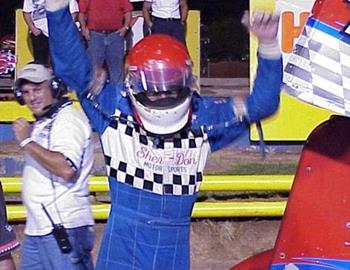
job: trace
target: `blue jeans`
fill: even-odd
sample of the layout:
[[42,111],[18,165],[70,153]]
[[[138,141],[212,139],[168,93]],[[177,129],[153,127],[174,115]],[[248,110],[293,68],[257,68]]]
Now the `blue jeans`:
[[125,49],[125,37],[121,36],[115,32],[107,34],[102,33],[94,31],[90,31],[90,39],[88,42],[88,53],[93,66],[100,66],[106,63],[108,70],[110,82],[115,86],[121,85],[123,82],[123,69]]
[[66,230],[73,250],[69,253],[62,253],[58,246],[58,245],[52,234],[50,234],[43,236],[30,236],[26,235],[22,247],[22,252],[21,265],[20,269],[25,270],[93,270],[94,268],[91,255],[91,251],[93,247],[95,234],[92,226],[86,226]]

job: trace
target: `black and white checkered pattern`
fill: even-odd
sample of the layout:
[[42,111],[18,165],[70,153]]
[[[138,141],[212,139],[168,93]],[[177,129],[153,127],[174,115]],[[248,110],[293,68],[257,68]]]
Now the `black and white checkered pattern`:
[[[309,18],[300,37],[297,42],[294,51],[289,58],[284,71],[284,89],[290,94],[304,101],[320,107],[325,108],[343,115],[350,116],[350,36],[344,33],[340,35],[331,35],[336,31],[330,27],[328,32],[327,25]],[[323,27],[312,27],[319,24]]]
[[[111,122],[105,133],[101,137],[105,154],[105,161],[107,169],[107,174],[118,181],[132,186],[136,188],[162,195],[191,195],[197,192],[202,181],[202,174],[204,167],[206,158],[209,152],[209,143],[207,139],[207,135],[203,130],[203,128],[194,130],[187,130],[170,137],[156,137],[138,126],[135,122],[132,117],[124,114],[118,114],[116,118]],[[188,164],[179,165],[178,156],[183,157],[183,163],[188,162]]]
[[[198,191],[199,185],[198,185],[202,180],[202,173],[198,173],[195,175],[183,176],[179,174],[173,174],[171,182],[165,183],[164,180],[163,175],[155,173],[151,174],[149,179],[145,177],[146,174],[145,169],[137,168],[129,168],[127,164],[121,161],[120,162],[118,168],[114,168],[107,164],[109,173],[109,176],[113,177],[119,181],[130,185],[137,188],[149,191],[155,193],[163,195],[167,194],[174,195],[191,195]],[[110,160],[110,157],[106,156],[106,160]]]

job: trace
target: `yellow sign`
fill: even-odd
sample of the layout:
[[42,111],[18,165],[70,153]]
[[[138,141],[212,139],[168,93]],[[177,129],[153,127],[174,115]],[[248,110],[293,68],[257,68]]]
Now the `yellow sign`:
[[[313,129],[319,124],[328,118],[333,112],[313,106],[301,101],[282,92],[281,97],[281,101],[279,111],[272,117],[262,122],[265,141],[304,141]],[[299,37],[305,21],[314,2],[313,0],[258,0],[250,0],[250,6],[251,10],[271,10],[280,14],[280,23],[279,36],[284,62],[288,59],[289,54],[292,52],[295,40]],[[255,38],[251,37],[250,49],[251,83],[255,77],[256,63],[257,42]],[[252,125],[251,134],[251,139],[255,141],[259,140],[255,125]]]

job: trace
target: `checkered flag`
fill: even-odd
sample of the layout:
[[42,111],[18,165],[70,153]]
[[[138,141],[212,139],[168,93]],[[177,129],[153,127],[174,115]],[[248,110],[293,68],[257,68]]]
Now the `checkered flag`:
[[[337,21],[339,27],[335,27],[322,19],[320,15],[309,17],[299,38],[296,44],[295,49],[288,60],[284,70],[283,89],[288,93],[306,102],[320,107],[325,108],[342,115],[350,116],[350,36],[348,30],[349,26],[346,22],[343,26]],[[348,8],[347,20],[350,20],[350,13]]]

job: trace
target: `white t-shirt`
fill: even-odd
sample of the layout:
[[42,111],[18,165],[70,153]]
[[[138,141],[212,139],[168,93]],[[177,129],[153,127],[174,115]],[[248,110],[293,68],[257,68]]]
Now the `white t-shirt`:
[[153,16],[161,18],[175,18],[179,19],[181,17],[180,14],[179,0],[146,0],[144,1],[152,3],[152,16]]
[[[35,26],[36,27],[41,30],[44,35],[48,36],[48,26],[47,22],[45,4],[45,0],[24,0],[23,5],[23,12],[27,13],[31,13],[31,17],[33,22]],[[80,11],[79,10],[78,4],[76,0],[69,0],[69,7],[70,11],[72,14]]]
[[89,193],[88,186],[88,179],[93,163],[93,145],[91,128],[85,115],[71,105],[63,105],[59,111],[51,117],[36,121],[34,124],[31,136],[34,141],[47,149],[62,153],[66,158],[76,169],[76,175],[75,179],[71,181],[67,181],[52,174],[44,168],[27,153],[25,157],[25,165],[23,173],[23,184],[22,199],[26,209],[27,217],[26,221],[25,234],[30,235],[46,235],[52,231],[52,225],[42,208],[41,203],[45,206],[51,217],[55,223],[62,223],[67,228],[74,228],[94,224],[92,213],[88,197]]

